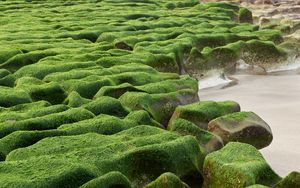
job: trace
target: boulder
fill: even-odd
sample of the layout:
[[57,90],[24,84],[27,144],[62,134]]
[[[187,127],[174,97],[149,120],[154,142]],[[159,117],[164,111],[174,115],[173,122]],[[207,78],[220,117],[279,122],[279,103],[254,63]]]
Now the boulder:
[[246,187],[251,185],[258,184],[269,186],[276,184],[281,179],[271,168],[266,162],[261,153],[254,147],[248,144],[235,142],[230,142],[220,150],[211,153],[206,156],[203,169],[204,183],[203,187],[206,188],[233,188],[231,187],[239,188]]
[[239,22],[242,23],[253,23],[252,12],[246,8],[243,7],[239,9],[239,14],[238,12],[239,16],[238,14]]
[[91,180],[84,184],[85,185],[80,186],[80,188],[100,188],[98,187],[105,188],[119,187],[122,188],[132,188],[131,183],[126,176],[125,176],[121,173],[117,171],[112,171],[114,172],[110,172],[104,175]]
[[187,184],[181,181],[179,177],[178,178],[175,174],[168,172],[166,173],[165,173],[160,176],[154,181],[145,186],[145,188],[190,188]]
[[205,130],[207,130],[207,126],[209,122],[211,120],[224,115],[231,113],[240,111],[240,107],[239,104],[233,101],[224,101],[220,102],[208,101],[200,101],[202,102],[198,102],[191,104],[183,106],[178,106],[175,110],[169,122],[169,125],[178,118],[185,119],[195,124],[199,127]]
[[179,134],[184,135],[190,135],[195,136],[201,146],[205,149],[206,153],[211,153],[209,152],[215,151],[223,147],[223,142],[221,138],[220,137],[200,128],[196,125],[193,123],[189,121],[184,119],[178,118],[168,125],[168,130],[179,133]]
[[157,94],[150,94],[142,92],[127,92],[120,97],[119,99],[122,105],[132,110],[145,110],[158,122],[165,126],[167,125],[173,113],[177,106],[191,103],[195,102],[199,100],[197,93],[197,91],[190,89],[183,89],[174,92]]
[[300,173],[295,171],[293,172],[292,172],[278,183],[278,184],[275,185],[274,188],[299,188],[300,186]]
[[209,122],[208,126],[208,130],[222,138],[224,143],[225,144],[232,141],[236,141],[250,144],[254,146],[259,149],[268,146],[271,142],[273,138],[272,134],[271,129],[267,123],[257,115],[252,112],[238,112],[219,117]]

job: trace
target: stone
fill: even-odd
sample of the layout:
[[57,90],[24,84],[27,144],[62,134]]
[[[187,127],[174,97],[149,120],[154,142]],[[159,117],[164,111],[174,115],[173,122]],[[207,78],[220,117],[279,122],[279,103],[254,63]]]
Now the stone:
[[254,146],[259,149],[263,148],[269,145],[273,138],[271,129],[267,123],[257,115],[252,112],[238,112],[219,117],[209,122],[208,126],[208,130],[222,138],[224,143],[225,144],[229,142],[236,141],[250,144]]
[[235,142],[231,142],[219,150],[211,153],[206,156],[204,163],[203,171],[204,181],[203,187],[206,188],[233,188],[231,187],[238,188],[246,187],[251,185],[258,184],[269,186],[273,185],[280,181],[281,179],[271,168],[267,163],[260,152],[254,147],[248,144]]

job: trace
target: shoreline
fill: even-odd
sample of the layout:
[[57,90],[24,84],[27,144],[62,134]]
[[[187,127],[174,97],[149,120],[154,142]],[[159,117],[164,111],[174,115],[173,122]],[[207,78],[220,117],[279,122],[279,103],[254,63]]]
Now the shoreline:
[[270,165],[279,175],[283,176],[287,175],[290,171],[300,171],[300,151],[296,143],[300,143],[300,127],[296,125],[300,123],[299,117],[300,113],[298,109],[300,105],[300,83],[300,75],[294,74],[280,74],[274,75],[271,74],[267,75],[234,75],[234,77],[238,79],[239,84],[222,89],[216,87],[199,90],[199,94],[200,100],[213,100],[217,101],[226,100],[233,100],[237,102],[241,105],[243,111],[254,111],[271,126],[274,138],[270,146],[260,150]]

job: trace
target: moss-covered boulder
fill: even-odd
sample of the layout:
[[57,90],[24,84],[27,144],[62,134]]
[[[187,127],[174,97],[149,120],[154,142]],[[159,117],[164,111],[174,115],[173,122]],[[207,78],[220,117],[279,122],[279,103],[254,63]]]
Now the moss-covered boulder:
[[235,187],[239,188],[246,187],[251,185],[258,184],[269,186],[273,186],[281,179],[271,168],[266,162],[261,153],[254,147],[248,144],[241,143],[235,142],[230,142],[220,150],[211,153],[206,156],[203,169],[204,173],[204,187],[217,188],[221,187],[228,188]]
[[289,174],[277,184],[273,187],[276,188],[296,188],[300,187],[300,173],[294,171]]
[[172,124],[172,122],[179,118],[188,120],[188,121],[192,122],[202,129],[207,130],[207,126],[209,122],[211,120],[224,115],[231,113],[240,111],[240,107],[239,104],[233,101],[213,102],[215,101],[203,101],[199,102],[183,106],[178,106],[172,116],[168,124]]
[[29,103],[33,101],[32,100],[29,94],[25,91],[21,89],[15,89],[7,87],[1,86],[0,87],[0,106],[3,107],[8,107],[16,105],[25,103]]
[[114,98],[106,96],[102,96],[104,97],[100,97],[86,104],[82,105],[82,107],[90,111],[96,115],[96,116],[100,114],[107,114],[116,116],[120,117],[124,117],[129,113],[127,109],[126,109],[121,105],[120,101]]
[[181,181],[175,174],[168,172],[161,175],[154,181],[146,185],[145,188],[190,188],[187,184]]
[[247,22],[245,23],[253,23],[253,21],[252,12],[246,8],[243,7],[239,9],[238,17],[239,21],[239,22],[243,23]]
[[81,188],[111,188],[115,187],[120,188],[132,188],[131,183],[126,176],[125,177],[122,173],[115,171],[114,172],[110,172],[104,175],[89,181],[83,185],[79,187]]
[[203,148],[205,148],[206,153],[211,153],[209,152],[215,151],[223,147],[223,143],[222,139],[218,136],[214,134],[200,128],[196,125],[193,123],[189,121],[184,119],[178,118],[168,125],[168,130],[176,132],[182,135],[190,135],[195,136],[199,143]]
[[[119,171],[132,182],[132,186],[141,187],[149,183],[165,172],[172,172],[180,178],[187,178],[192,177],[200,173],[204,158],[204,154],[201,150],[196,139],[191,136],[182,136],[157,128],[149,126],[138,126],[110,136],[102,135],[95,133],[91,133],[72,136],[59,136],[50,138],[46,138],[29,147],[17,149],[9,153],[5,161],[0,163],[1,174],[0,179],[3,185],[8,185],[17,187],[22,186],[41,186],[45,185],[52,187],[60,185],[77,186],[82,185],[95,178],[100,177],[110,172]],[[95,182],[108,182],[100,179]],[[113,178],[119,178],[119,174]],[[26,173],[26,176],[21,175]]]
[[180,105],[184,105],[198,101],[197,91],[189,89],[185,89],[174,92],[158,94],[150,94],[142,92],[128,92],[122,95],[119,99],[121,103],[124,107],[127,107],[132,110],[145,110],[150,113],[155,120],[162,124],[166,126],[176,107]]
[[62,86],[55,82],[47,83],[44,82],[36,78],[30,77],[23,77],[19,79],[18,79],[16,83],[16,88],[21,89],[29,93],[33,101],[45,100],[51,103],[52,104],[58,104],[63,102],[66,97],[67,96],[65,91],[62,87]]
[[278,63],[285,59],[286,53],[281,49],[277,47],[276,46],[273,42],[256,40],[252,40],[247,42],[246,42],[243,48],[242,57],[242,59],[246,61],[245,62],[249,64],[254,65],[266,66],[266,64],[274,63]]
[[213,133],[221,137],[225,144],[235,141],[240,142],[247,143],[252,145],[259,149],[267,146],[271,143],[273,138],[272,134],[271,129],[267,123],[257,115],[252,112],[238,112],[219,117],[209,122],[208,126],[208,130]]

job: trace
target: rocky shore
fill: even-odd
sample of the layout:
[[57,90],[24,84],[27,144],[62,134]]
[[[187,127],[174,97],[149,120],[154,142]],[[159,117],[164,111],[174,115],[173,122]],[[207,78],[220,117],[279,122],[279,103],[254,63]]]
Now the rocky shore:
[[277,65],[286,62],[290,54],[297,54],[297,43],[288,42],[282,30],[277,27],[264,27],[253,24],[252,12],[247,8],[223,2],[200,3],[196,0],[172,1],[132,0],[48,1],[28,0],[26,1],[0,1],[0,40],[2,45],[0,54],[0,187],[98,187],[109,188],[118,187],[177,188],[184,187],[225,188],[252,187],[274,187],[278,188],[299,187],[300,181],[300,172],[291,172],[287,177],[280,177],[265,160],[259,150],[269,145],[273,139],[272,131],[269,125],[253,111],[241,111],[241,105],[231,100],[218,101],[202,101],[198,96],[198,80],[206,78],[209,72],[217,69],[225,73],[235,72],[238,62],[243,60],[247,65],[264,69],[268,64]]

